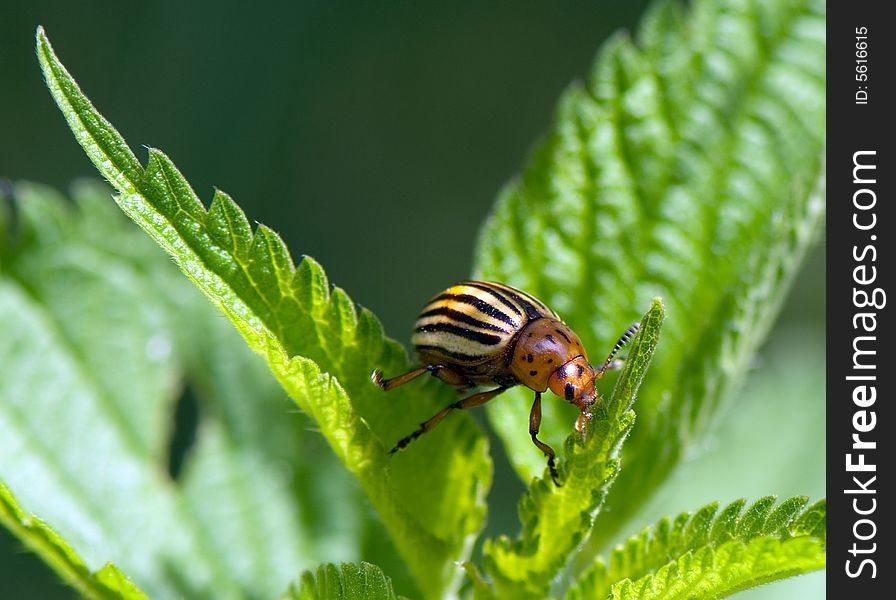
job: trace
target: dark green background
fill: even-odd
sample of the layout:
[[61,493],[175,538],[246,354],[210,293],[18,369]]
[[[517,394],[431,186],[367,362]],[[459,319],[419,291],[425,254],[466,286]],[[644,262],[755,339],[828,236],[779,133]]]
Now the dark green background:
[[[323,264],[332,281],[378,315],[391,335],[405,342],[416,311],[430,294],[470,273],[475,236],[500,186],[521,167],[532,144],[549,128],[555,102],[568,82],[585,77],[598,46],[613,30],[633,27],[646,2],[580,2],[546,3],[492,2],[413,3],[309,2],[256,5],[228,0],[177,4],[79,1],[9,4],[0,10],[0,178],[34,180],[65,188],[71,179],[95,173],[46,92],[34,54],[34,29],[42,23],[59,54],[85,91],[138,152],[141,145],[157,146],[171,156],[207,203],[215,186],[231,194],[252,219],[274,227],[294,252],[312,255]],[[35,598],[71,595],[4,531],[0,531],[0,597]],[[823,262],[817,255],[782,320],[788,333],[771,339],[786,357],[788,339],[823,328]],[[816,415],[811,431],[817,442],[811,453],[823,456],[823,434]],[[819,495],[825,490],[815,463],[813,485],[801,491]],[[728,500],[736,496],[721,492],[699,498]],[[699,503],[659,510],[664,513],[696,507]],[[812,575],[816,592],[824,580]]]

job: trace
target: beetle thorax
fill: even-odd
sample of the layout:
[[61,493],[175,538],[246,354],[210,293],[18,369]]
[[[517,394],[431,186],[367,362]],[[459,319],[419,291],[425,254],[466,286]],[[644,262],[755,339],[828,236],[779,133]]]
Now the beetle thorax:
[[583,357],[587,365],[587,356],[579,338],[565,323],[556,319],[546,317],[529,322],[518,334],[509,367],[514,376],[524,385],[539,392],[548,390],[550,377],[562,366],[577,357]]

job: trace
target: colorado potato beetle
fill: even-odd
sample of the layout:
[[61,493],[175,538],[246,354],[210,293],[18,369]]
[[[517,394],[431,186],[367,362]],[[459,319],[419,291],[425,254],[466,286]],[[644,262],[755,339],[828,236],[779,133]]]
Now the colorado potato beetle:
[[533,443],[546,455],[552,479],[559,486],[554,449],[537,438],[541,421],[541,395],[548,389],[577,407],[581,413],[575,423],[575,429],[584,435],[586,421],[592,417],[590,410],[598,395],[594,382],[622,361],[613,360],[621,347],[630,340],[640,326],[636,323],[627,329],[599,368],[592,367],[580,339],[553,310],[531,295],[501,283],[481,281],[464,281],[446,289],[427,304],[416,320],[412,343],[423,366],[389,379],[384,379],[380,370],[374,370],[372,381],[387,391],[404,384],[427,372],[462,392],[474,387],[496,385],[494,389],[475,393],[449,405],[421,424],[419,428],[396,443],[390,454],[404,448],[412,441],[435,427],[452,410],[480,406],[512,387],[521,384],[536,392],[529,419],[529,432]]

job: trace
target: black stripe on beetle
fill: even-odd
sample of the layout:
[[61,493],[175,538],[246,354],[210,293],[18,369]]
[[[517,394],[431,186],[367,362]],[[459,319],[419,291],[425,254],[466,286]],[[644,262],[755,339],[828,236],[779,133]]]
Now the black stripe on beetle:
[[444,293],[433,299],[433,302],[443,300],[447,300],[459,302],[472,305],[482,313],[511,325],[515,325],[514,321],[511,317],[492,305],[475,296],[467,294],[458,294]]
[[540,308],[546,313],[552,313],[552,311],[542,302],[537,298],[526,293],[506,285],[500,284],[492,284],[517,298],[522,295],[525,301],[534,304],[536,308]]
[[505,290],[508,295],[523,308],[529,320],[534,320],[545,316],[543,312],[521,295],[508,288]]
[[434,316],[445,316],[452,320],[464,323],[476,327],[510,335],[511,332],[496,325],[479,320],[465,313],[446,306],[441,306],[424,312],[419,315],[418,320]]
[[472,330],[468,328],[456,325],[451,323],[438,322],[417,327],[414,332],[421,333],[430,333],[443,332],[476,342],[485,345],[497,345],[503,338],[500,336]]
[[517,315],[522,316],[521,311],[503,295],[493,287],[489,285],[471,281],[463,282],[464,285],[484,291],[492,295],[507,307],[514,311]]

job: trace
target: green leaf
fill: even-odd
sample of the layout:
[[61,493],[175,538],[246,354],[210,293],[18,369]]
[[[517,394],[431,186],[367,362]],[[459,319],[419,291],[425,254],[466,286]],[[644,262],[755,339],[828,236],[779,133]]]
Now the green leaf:
[[296,267],[282,241],[272,230],[260,225],[253,234],[242,210],[224,193],[217,191],[208,212],[171,161],[158,150],[150,149],[147,167],[141,166],[117,131],[96,111],[54,54],[42,29],[37,32],[37,52],[49,88],[77,139],[102,175],[121,193],[115,198],[121,208],[170,254],[188,277],[227,315],[252,349],[264,356],[278,380],[303,411],[309,413],[343,464],[356,476],[425,594],[437,597],[456,584],[463,571],[454,562],[466,558],[484,518],[484,497],[492,475],[484,435],[463,414],[446,422],[416,449],[389,460],[385,451],[397,439],[415,427],[420,415],[452,402],[450,390],[431,382],[427,393],[399,389],[387,398],[368,379],[375,366],[393,374],[409,366],[401,345],[384,337],[380,323],[368,310],[356,307],[344,291],[331,287],[321,267],[307,256]]
[[802,538],[784,541],[765,538],[758,538],[746,543],[735,541],[727,542],[717,548],[703,548],[699,551],[682,556],[679,560],[636,582],[625,580],[614,586],[610,597],[614,600],[639,600],[712,599],[721,598],[743,590],[773,581],[822,568],[825,564],[823,551],[816,541]]
[[560,476],[563,486],[558,488],[548,476],[536,480],[520,501],[519,512],[523,526],[520,538],[514,542],[506,537],[486,541],[483,551],[486,571],[491,577],[499,597],[545,597],[553,577],[563,566],[571,552],[581,543],[619,470],[620,449],[634,422],[634,413],[631,408],[656,348],[664,314],[662,302],[656,299],[641,321],[640,331],[632,341],[627,361],[611,398],[594,411],[593,417],[587,426],[584,441],[575,430],[565,441],[565,459],[560,464]]
[[378,566],[363,562],[359,564],[342,563],[339,567],[333,564],[320,565],[316,573],[306,572],[302,575],[300,589],[292,587],[283,598],[287,600],[397,600],[390,580]]
[[719,598],[753,586],[825,567],[824,500],[800,512],[808,500],[804,497],[789,498],[773,509],[775,497],[764,497],[743,511],[745,500],[735,501],[720,511],[716,503],[710,504],[693,513],[682,513],[673,519],[665,518],[613,549],[608,562],[596,561],[568,593],[567,600],[582,600],[594,598],[632,599],[637,598]]
[[[599,359],[652,296],[662,296],[668,312],[663,347],[639,395],[638,424],[625,448],[625,469],[619,476],[579,560],[587,562],[617,534],[707,428],[728,393],[750,366],[750,359],[768,331],[808,249],[816,242],[824,219],[825,7],[821,0],[699,0],[684,8],[680,3],[659,1],[645,18],[634,41],[620,34],[601,49],[588,83],[571,87],[561,99],[552,133],[536,149],[522,175],[508,184],[480,237],[476,272],[481,277],[502,280],[531,292],[557,310]],[[512,401],[488,405],[488,417],[509,449],[509,457],[524,481],[540,471],[542,459],[518,431],[527,416],[522,390]],[[545,417],[544,435],[548,444],[566,435],[564,420]]]
[[[19,504],[51,525],[93,571],[111,559],[152,597],[195,597],[198,593],[220,597],[275,596],[301,570],[325,560],[358,559],[360,498],[353,483],[303,415],[291,415],[282,390],[267,368],[151,240],[124,218],[104,184],[82,182],[73,189],[74,204],[48,188],[19,182],[12,187],[17,222],[0,238],[0,318],[5,324],[0,349],[0,476],[16,494]],[[198,427],[178,479],[168,477],[174,413],[185,384],[198,403]],[[9,202],[2,199],[0,213],[8,213]]]
[[107,564],[98,571],[92,574],[83,561],[61,537],[45,523],[33,515],[26,514],[21,508],[10,490],[0,480],[0,523],[11,531],[46,562],[70,585],[79,591],[84,597],[101,600],[113,599],[118,600],[142,600],[147,598],[139,588],[113,564]]

